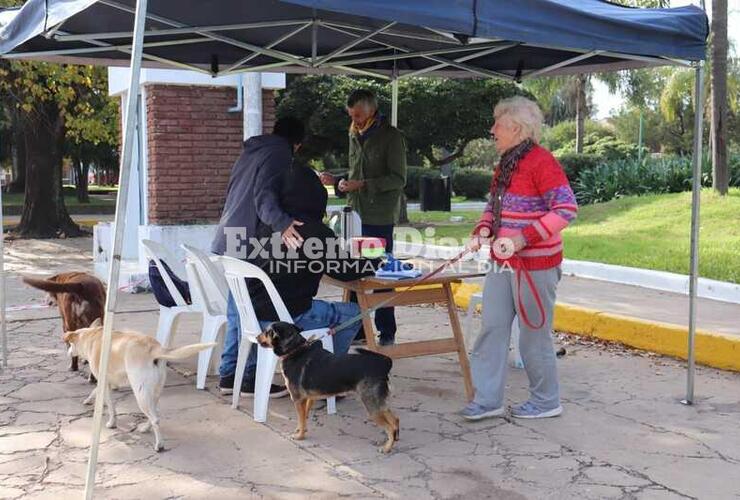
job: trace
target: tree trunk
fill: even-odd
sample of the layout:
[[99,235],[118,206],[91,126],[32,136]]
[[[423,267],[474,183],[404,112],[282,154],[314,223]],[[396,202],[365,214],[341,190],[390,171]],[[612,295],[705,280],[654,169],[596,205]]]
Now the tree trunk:
[[711,127],[713,180],[711,185],[721,195],[726,195],[729,188],[729,174],[727,152],[727,126],[728,114],[727,79],[728,34],[727,30],[728,8],[727,0],[712,0],[712,17],[711,28],[713,40],[712,47],[712,98]]
[[80,203],[89,203],[88,180],[89,164],[86,163],[79,159],[73,159],[73,167],[75,178],[76,193],[77,199]]
[[13,131],[13,143],[11,147],[12,165],[13,180],[8,188],[8,192],[21,193],[25,191],[26,165],[26,159],[25,144],[21,122],[16,113],[13,113],[12,123]]
[[15,232],[19,237],[30,238],[49,238],[81,236],[85,233],[74,222],[70,217],[64,203],[62,184],[62,148],[64,136],[64,120],[54,102],[48,102],[37,106],[34,114],[29,116],[24,123],[24,131],[26,154],[26,181],[24,205],[20,223]]
[[583,153],[583,147],[585,132],[585,121],[587,112],[586,95],[586,75],[581,74],[576,76],[576,153]]

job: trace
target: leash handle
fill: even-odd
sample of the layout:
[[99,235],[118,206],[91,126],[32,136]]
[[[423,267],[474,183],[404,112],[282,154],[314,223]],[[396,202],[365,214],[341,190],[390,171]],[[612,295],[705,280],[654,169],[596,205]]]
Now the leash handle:
[[434,276],[438,274],[448,266],[454,264],[472,250],[466,248],[452,258],[444,262],[438,267],[418,280],[417,282],[403,290],[403,292],[399,292],[382,301],[374,306],[345,321],[338,325],[331,326],[328,331],[327,335],[333,336],[336,332],[349,326],[369,315],[379,309],[387,306],[396,299],[402,293],[408,292],[424,283]]
[[[534,330],[537,330],[543,327],[546,319],[543,303],[529,271],[524,266],[520,257],[516,256],[518,263],[516,280],[517,278],[517,298],[521,319],[528,327]],[[538,325],[534,325],[531,323],[523,303],[522,296],[522,291],[521,280],[523,274],[525,279],[535,301],[541,319]]]

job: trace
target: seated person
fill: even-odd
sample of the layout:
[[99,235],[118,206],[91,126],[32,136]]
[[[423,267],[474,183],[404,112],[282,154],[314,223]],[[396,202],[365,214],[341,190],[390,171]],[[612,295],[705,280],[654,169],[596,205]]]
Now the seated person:
[[[295,220],[301,221],[302,225],[295,226],[305,241],[297,251],[288,252],[279,235],[275,236],[268,225],[258,224],[258,238],[262,238],[260,255],[250,256],[249,262],[263,269],[271,279],[293,319],[293,323],[305,330],[333,327],[359,314],[361,308],[355,303],[335,302],[313,299],[318,291],[321,278],[325,274],[341,281],[350,281],[372,275],[379,265],[379,260],[352,259],[338,251],[338,237],[322,222],[326,209],[328,195],[315,172],[304,164],[294,163],[283,175],[280,191],[280,206]],[[256,315],[264,329],[278,318],[267,292],[258,280],[249,280],[248,287]],[[336,332],[334,336],[334,351],[337,355],[346,353],[362,323],[358,321]],[[256,344],[250,350],[245,370],[242,392],[253,392],[257,358]],[[231,360],[229,366],[236,366],[240,333],[236,338],[226,338],[222,360]],[[233,387],[233,374],[227,375],[231,380],[225,380],[222,373],[221,387]],[[272,389],[271,398],[284,395],[285,391]]]

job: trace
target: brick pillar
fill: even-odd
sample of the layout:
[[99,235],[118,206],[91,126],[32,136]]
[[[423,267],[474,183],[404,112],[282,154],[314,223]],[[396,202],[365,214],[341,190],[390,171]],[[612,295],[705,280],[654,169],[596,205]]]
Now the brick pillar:
[[[193,86],[161,85],[146,85],[146,111],[148,142],[148,195],[150,223],[160,225],[217,222],[224,202],[229,175],[232,167],[242,150],[242,112],[230,113],[226,111],[235,105],[236,95],[234,88]],[[275,119],[274,91],[263,89],[263,128],[265,132],[271,132]]]

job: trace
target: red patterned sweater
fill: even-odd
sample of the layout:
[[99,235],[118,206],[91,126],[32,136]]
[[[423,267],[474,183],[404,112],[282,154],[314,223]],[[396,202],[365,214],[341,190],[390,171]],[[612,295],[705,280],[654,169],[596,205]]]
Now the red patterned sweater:
[[[563,254],[563,245],[560,233],[577,215],[577,206],[575,197],[562,167],[549,151],[536,144],[519,162],[503,200],[501,226],[496,237],[511,237],[521,232],[528,245],[516,254],[522,260],[515,258],[508,261],[511,266],[517,269],[520,261],[527,270],[542,270],[554,267],[561,263]],[[477,235],[483,227],[492,232],[493,208],[493,183],[491,184],[492,194],[480,220],[473,230],[473,234]],[[502,260],[495,257],[491,251],[491,258],[499,264],[504,264]]]

